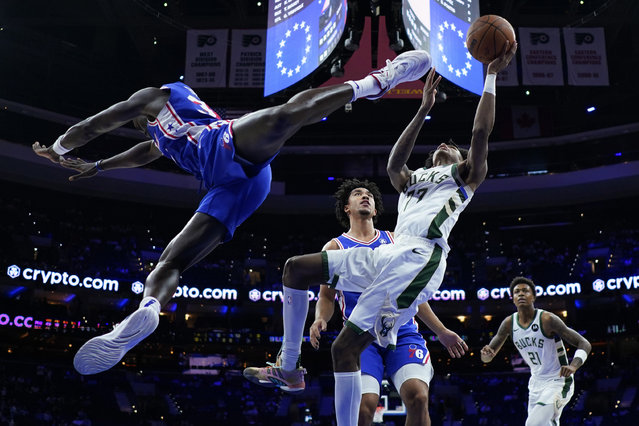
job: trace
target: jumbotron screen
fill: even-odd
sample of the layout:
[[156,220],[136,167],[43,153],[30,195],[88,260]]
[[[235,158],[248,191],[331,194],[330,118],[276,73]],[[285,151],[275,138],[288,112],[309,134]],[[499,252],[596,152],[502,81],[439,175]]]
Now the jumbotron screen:
[[408,37],[415,48],[429,51],[432,57],[433,65],[439,74],[450,81],[463,88],[476,94],[481,94],[483,86],[483,65],[472,57],[468,51],[465,44],[467,31],[470,25],[479,15],[479,0],[403,0],[403,22]]
[[308,75],[327,59],[337,45],[344,31],[347,13],[347,0],[270,0],[267,35],[264,94],[266,96],[287,88]]

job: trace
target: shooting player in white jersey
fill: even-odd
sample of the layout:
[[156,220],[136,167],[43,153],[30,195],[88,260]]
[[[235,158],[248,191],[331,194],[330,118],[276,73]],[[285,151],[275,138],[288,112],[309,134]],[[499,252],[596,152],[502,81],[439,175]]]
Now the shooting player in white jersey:
[[[391,380],[406,407],[406,424],[427,424],[429,420],[428,404],[429,394],[429,385],[434,373],[431,354],[413,318],[399,328],[396,349],[383,348],[374,342],[363,351],[360,357],[362,380],[362,396],[358,422],[359,426],[367,426],[372,424],[379,401],[382,380],[385,375]],[[339,221],[348,231],[324,244],[323,250],[348,249],[361,246],[373,249],[393,241],[393,234],[388,231],[380,231],[375,228],[375,221],[383,211],[382,196],[376,184],[366,181],[362,182],[356,179],[349,179],[343,183],[335,194],[336,201],[335,212]],[[321,332],[326,330],[327,323],[333,315],[336,295],[338,295],[340,310],[345,322],[348,318],[362,293],[338,291],[326,285],[321,285],[315,312],[315,320],[310,329],[311,344],[318,350]],[[446,328],[432,310],[427,302],[420,304],[417,315],[437,336],[439,341],[447,348],[451,357],[455,358],[463,356],[468,348],[465,342],[454,332]]]
[[[484,346],[481,351],[481,360],[486,363],[491,362],[509,336],[524,360],[531,368],[531,376],[528,387],[529,391],[528,414],[526,426],[558,426],[561,412],[574,394],[574,372],[584,364],[592,345],[582,336],[574,330],[566,326],[558,316],[540,309],[535,309],[534,304],[536,297],[535,285],[532,280],[522,277],[517,277],[510,283],[510,293],[518,311],[502,321],[497,333],[488,345]],[[578,348],[569,365],[563,340]]]
[[421,106],[392,149],[386,169],[392,184],[400,194],[394,244],[382,246],[374,250],[358,247],[347,250],[331,250],[291,258],[286,263],[283,274],[284,295],[287,302],[283,304],[284,338],[282,349],[282,364],[279,370],[279,380],[290,385],[303,384],[303,373],[295,367],[300,353],[304,322],[308,312],[307,290],[310,285],[327,283],[338,290],[363,292],[358,302],[332,347],[333,364],[335,379],[335,403],[338,426],[357,425],[361,397],[360,354],[374,340],[382,347],[395,346],[398,328],[416,314],[419,305],[428,300],[441,284],[446,266],[446,258],[449,248],[447,239],[462,210],[467,206],[474,192],[483,181],[487,173],[488,139],[493,127],[495,114],[495,86],[496,74],[508,65],[517,50],[515,45],[506,45],[502,54],[488,65],[486,82],[475,116],[470,147],[466,159],[455,146],[442,143],[432,155],[432,167],[411,171],[406,165],[424,121],[435,100],[436,88],[441,78],[434,79],[435,72],[432,68],[427,77]]
[[[138,91],[130,97],[72,126],[49,147],[34,142],[33,149],[36,154],[79,173],[68,179],[89,178],[103,171],[143,166],[163,156],[170,158],[181,168],[201,180],[207,191],[193,217],[164,250],[157,265],[145,281],[144,297],[137,310],[122,321],[110,333],[95,337],[83,345],[74,357],[74,366],[82,374],[95,374],[113,367],[133,347],[153,332],[158,325],[160,309],[173,297],[182,272],[201,260],[220,244],[231,239],[236,228],[260,206],[270,192],[271,176],[270,164],[287,140],[302,127],[316,122],[345,104],[360,98],[378,99],[399,83],[420,79],[430,67],[431,61],[428,52],[415,50],[402,53],[382,68],[359,80],[331,86],[306,90],[292,97],[287,103],[253,112],[235,120],[223,120],[184,83],[167,84],[159,88],[150,87]],[[101,135],[131,122],[151,139],[109,158],[90,162],[63,156]]]
[[[406,407],[406,424],[428,424],[429,418],[428,407],[429,385],[434,373],[429,350],[415,320],[411,319],[399,328],[396,351],[372,343],[362,353],[360,358],[362,375],[362,398],[359,414],[359,426],[367,426],[373,423],[381,392],[381,381],[386,376],[391,380]],[[344,180],[334,195],[336,200],[335,211],[338,221],[348,230],[324,245],[323,250],[336,250],[364,247],[375,249],[383,245],[392,244],[394,239],[392,232],[375,229],[375,222],[383,212],[383,202],[381,193],[376,183],[354,179]],[[341,316],[347,320],[361,293],[335,290],[327,285],[321,285],[315,312],[315,321],[310,328],[310,340],[315,349],[319,349],[319,341],[335,311],[335,298],[338,297]],[[447,348],[451,357],[456,358],[463,356],[468,348],[465,342],[454,332],[445,327],[426,302],[419,306],[418,316],[437,336],[439,341]],[[263,386],[275,386],[269,379],[270,375],[278,376],[274,366],[265,370],[248,367],[244,373],[247,379]],[[279,387],[285,391],[293,392],[304,388]]]

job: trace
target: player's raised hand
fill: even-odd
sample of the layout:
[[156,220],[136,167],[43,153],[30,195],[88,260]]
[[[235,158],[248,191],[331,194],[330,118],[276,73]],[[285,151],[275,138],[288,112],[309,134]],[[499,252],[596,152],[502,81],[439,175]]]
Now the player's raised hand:
[[322,320],[323,319],[318,319],[311,325],[309,333],[310,335],[310,341],[312,345],[315,349],[319,349],[319,340],[321,337],[321,332],[326,331],[327,325],[326,321]]
[[501,71],[506,68],[512,59],[515,54],[517,50],[517,42],[514,42],[511,46],[509,40],[505,44],[503,52],[488,65],[487,72],[489,74],[495,74]]
[[436,89],[441,80],[442,77],[439,75],[435,81],[435,73],[436,75],[435,67],[432,67],[428,73],[426,78],[426,82],[423,89],[422,108],[429,110],[431,109],[435,102],[435,98],[437,91]]
[[60,163],[63,167],[78,171],[79,173],[75,175],[70,176],[68,180],[72,181],[83,178],[89,178],[95,176],[98,172],[98,170],[95,163],[92,162],[90,163],[78,158],[74,159],[61,158]]
[[40,144],[37,140],[32,146],[33,151],[39,156],[46,158],[55,163],[58,163],[61,157],[50,148]]

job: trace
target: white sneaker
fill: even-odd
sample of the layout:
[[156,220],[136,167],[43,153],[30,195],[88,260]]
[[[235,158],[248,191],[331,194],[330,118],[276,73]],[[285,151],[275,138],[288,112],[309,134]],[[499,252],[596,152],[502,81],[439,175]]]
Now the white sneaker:
[[401,54],[391,61],[386,60],[386,66],[369,74],[377,80],[382,90],[378,94],[365,97],[371,100],[380,98],[391,89],[404,82],[413,81],[422,77],[431,67],[431,58],[427,51],[420,50],[412,50]]
[[110,333],[92,338],[81,347],[74,357],[74,367],[81,374],[85,375],[98,373],[109,369],[118,363],[128,351],[149,335],[157,328],[159,321],[159,314],[154,308],[144,307],[137,310],[122,321]]

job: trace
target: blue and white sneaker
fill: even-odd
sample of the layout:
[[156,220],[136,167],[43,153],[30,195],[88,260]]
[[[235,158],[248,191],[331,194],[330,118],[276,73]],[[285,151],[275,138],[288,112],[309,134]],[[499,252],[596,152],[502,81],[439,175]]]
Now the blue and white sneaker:
[[74,357],[74,367],[81,374],[86,375],[100,373],[113,367],[121,360],[128,351],[153,332],[159,324],[159,313],[151,307],[141,307],[119,323],[110,333],[92,338],[81,347]]
[[370,75],[374,77],[379,83],[381,90],[378,94],[365,97],[371,100],[379,99],[391,89],[404,82],[413,81],[422,77],[431,67],[431,58],[428,52],[421,50],[412,50],[401,54],[391,61],[386,60],[386,66],[377,71],[373,71]]

